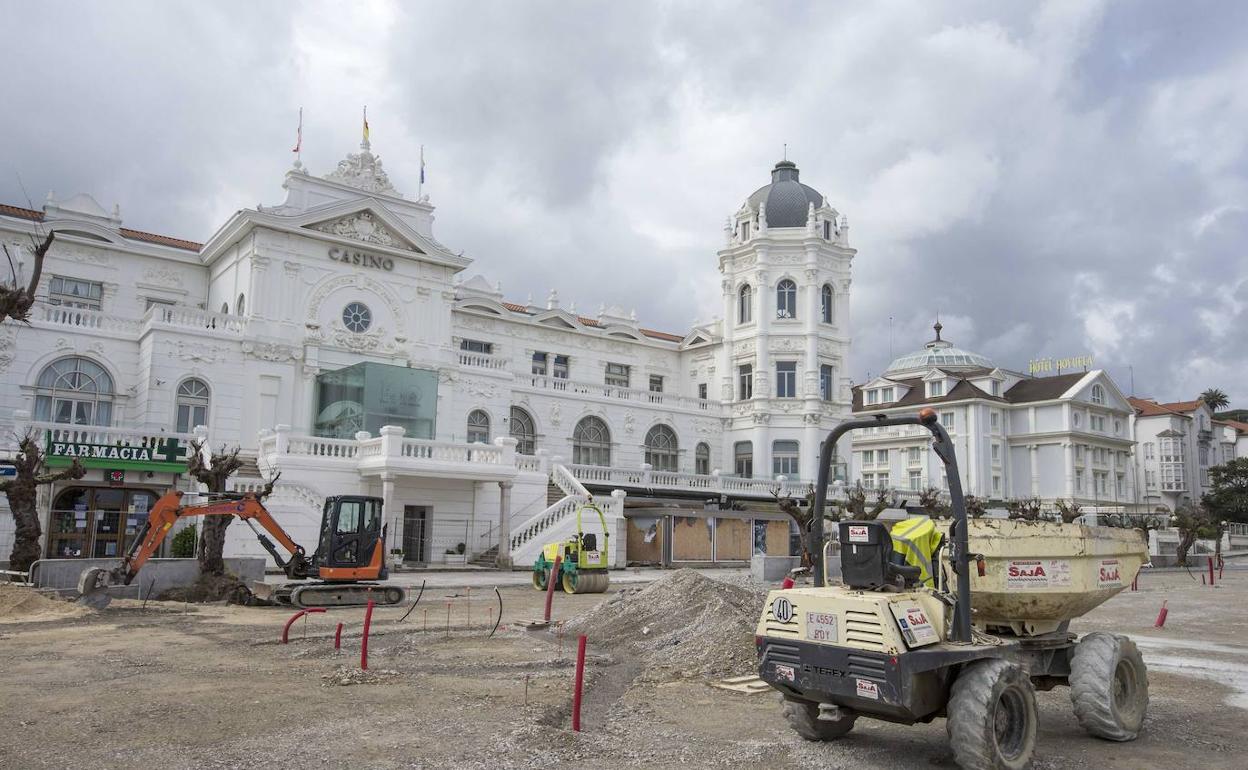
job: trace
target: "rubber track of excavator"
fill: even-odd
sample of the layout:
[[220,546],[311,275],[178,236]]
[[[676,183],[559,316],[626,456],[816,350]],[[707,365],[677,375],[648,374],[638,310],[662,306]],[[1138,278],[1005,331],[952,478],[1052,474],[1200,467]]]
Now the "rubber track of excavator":
[[406,599],[406,590],[400,586],[360,583],[354,584],[312,584],[293,587],[290,592],[288,601],[291,605],[299,608],[349,606],[364,606],[370,599],[378,605],[399,605]]

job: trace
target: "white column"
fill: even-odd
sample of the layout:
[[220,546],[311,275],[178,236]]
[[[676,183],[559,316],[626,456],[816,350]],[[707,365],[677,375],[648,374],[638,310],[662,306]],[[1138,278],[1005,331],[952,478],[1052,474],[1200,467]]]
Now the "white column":
[[1032,496],[1037,497],[1040,495],[1040,480],[1038,454],[1039,447],[1035,444],[1028,445],[1030,468],[1030,488]]
[[510,541],[511,537],[510,528],[511,496],[512,482],[508,481],[498,482],[500,490],[499,515],[499,540],[496,561],[496,566],[501,569],[507,569],[512,566]]

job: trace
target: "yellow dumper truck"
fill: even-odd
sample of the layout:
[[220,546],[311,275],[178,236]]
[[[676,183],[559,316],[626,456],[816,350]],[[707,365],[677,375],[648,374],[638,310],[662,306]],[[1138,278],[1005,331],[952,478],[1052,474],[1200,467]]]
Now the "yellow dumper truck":
[[848,431],[873,427],[917,424],[927,428],[948,475],[953,521],[907,520],[891,530],[880,521],[838,521],[842,584],[827,586],[825,548],[816,547],[813,587],[771,591],[756,631],[760,677],[781,693],[783,715],[796,733],[811,741],[835,740],[849,732],[859,717],[909,724],[944,718],[956,761],[965,770],[1022,770],[1030,765],[1038,730],[1035,691],[1068,685],[1076,719],[1091,734],[1113,741],[1133,740],[1141,729],[1148,701],[1147,671],[1136,647],[1126,636],[1095,632],[1076,638],[1069,623],[1130,585],[1148,555],[1140,532],[1051,522],[967,518],[953,446],[932,409],[915,416],[847,421],[832,431],[822,444],[813,523],[814,542],[821,547],[829,470],[836,442]]

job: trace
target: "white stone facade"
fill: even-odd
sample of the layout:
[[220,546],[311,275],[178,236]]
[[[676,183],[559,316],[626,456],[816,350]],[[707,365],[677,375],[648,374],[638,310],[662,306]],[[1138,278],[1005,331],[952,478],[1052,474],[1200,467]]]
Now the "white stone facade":
[[[299,542],[315,543],[320,499],[330,494],[365,493],[385,497],[392,546],[403,547],[405,531],[424,516],[421,562],[460,561],[503,541],[505,555],[516,549],[506,535],[548,513],[548,483],[556,463],[607,481],[619,476],[589,466],[666,474],[660,486],[718,490],[731,485],[742,445],[750,444],[753,475],[769,486],[777,468],[792,481],[813,477],[818,441],[850,411],[848,379],[850,262],[846,223],[825,201],[811,202],[803,225],[768,228],[765,205],[743,205],[720,255],[725,318],[677,335],[648,330],[619,308],[602,308],[591,317],[563,307],[554,292],[541,304],[513,304],[483,278],[459,279],[472,262],[433,238],[433,205],[399,195],[366,144],[322,179],[295,168],[285,176],[283,204],[239,210],[202,245],[125,229],[119,211],[107,212],[87,195],[59,202],[52,195],[40,211],[0,206],[0,239],[15,254],[20,274],[29,274],[31,237],[57,232],[29,327],[7,322],[0,330],[0,431],[32,429],[63,446],[186,446],[198,425],[214,447],[238,445],[253,462],[235,483],[243,489],[280,470],[283,478],[270,506]],[[146,504],[135,500],[184,482],[173,465],[129,465],[109,483],[109,461],[98,460],[84,481],[45,492],[47,555],[117,555]],[[378,405],[369,408],[329,399],[326,375],[362,364],[379,365]],[[244,527],[231,527],[233,554],[261,552]],[[737,392],[740,366],[755,371],[752,393]],[[387,408],[402,413],[407,428],[382,428]],[[739,317],[741,289],[753,294],[747,319]],[[92,490],[86,498],[61,495],[70,486]],[[0,551],[7,553],[12,531],[0,528]],[[109,488],[130,490],[118,504]]]

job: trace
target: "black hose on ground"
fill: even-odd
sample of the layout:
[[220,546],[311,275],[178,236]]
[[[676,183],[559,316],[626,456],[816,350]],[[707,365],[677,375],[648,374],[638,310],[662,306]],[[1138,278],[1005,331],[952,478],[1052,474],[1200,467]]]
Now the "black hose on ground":
[[498,599],[498,612],[494,626],[487,638],[492,637],[496,631],[500,623],[503,610],[503,606],[501,593],[496,585],[494,590]]
[[418,595],[407,612],[402,617],[398,622],[404,622],[414,609],[419,602],[425,589],[426,580],[422,580],[422,584]]

